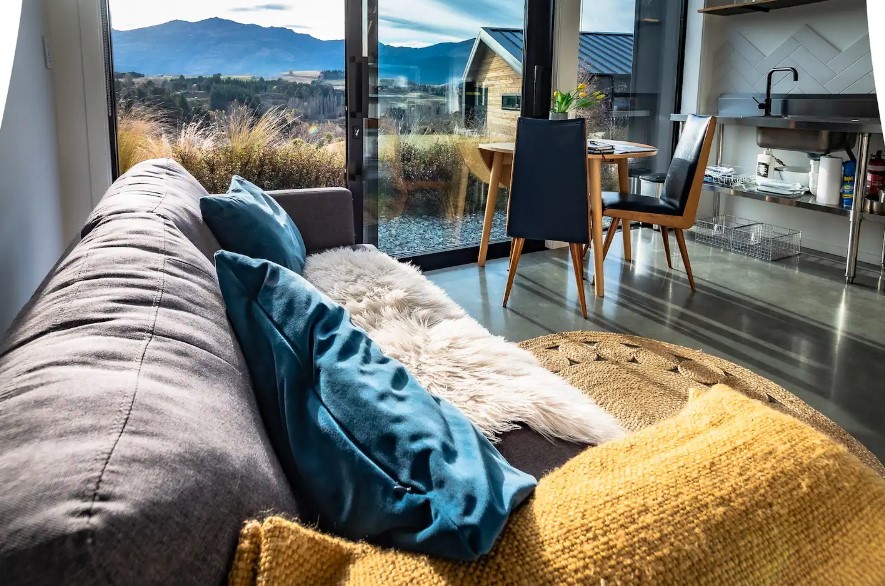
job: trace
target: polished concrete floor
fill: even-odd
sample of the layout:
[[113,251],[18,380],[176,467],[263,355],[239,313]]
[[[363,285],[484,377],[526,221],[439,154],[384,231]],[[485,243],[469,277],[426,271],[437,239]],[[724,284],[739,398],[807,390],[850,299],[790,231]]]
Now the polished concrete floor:
[[605,299],[597,299],[586,282],[589,320],[582,320],[571,265],[565,248],[526,255],[522,258],[508,308],[501,306],[507,274],[507,259],[489,261],[483,270],[475,264],[430,272],[428,276],[492,332],[515,342],[550,333],[586,329],[636,334],[698,349],[738,363],[782,385],[849,431],[885,462],[885,281],[874,267],[861,267],[857,286],[844,285],[844,261],[803,254],[799,257],[773,263],[759,261],[689,241],[688,246],[698,290],[692,295],[674,239],[672,245],[674,269],[668,271],[660,234],[649,229],[633,230],[633,264],[622,261],[620,234],[616,238],[605,264]]

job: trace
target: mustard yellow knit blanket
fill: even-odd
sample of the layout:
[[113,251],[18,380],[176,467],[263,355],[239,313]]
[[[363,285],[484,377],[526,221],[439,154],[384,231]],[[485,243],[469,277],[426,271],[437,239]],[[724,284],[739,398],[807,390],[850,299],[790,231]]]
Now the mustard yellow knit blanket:
[[245,524],[229,579],[232,586],[291,584],[421,584],[570,584],[811,585],[885,586],[885,481],[843,448],[810,427],[725,387],[717,387],[692,399],[680,414],[619,441],[586,451],[540,481],[533,498],[515,513],[492,552],[481,560],[467,564],[394,551],[332,537],[278,517]]

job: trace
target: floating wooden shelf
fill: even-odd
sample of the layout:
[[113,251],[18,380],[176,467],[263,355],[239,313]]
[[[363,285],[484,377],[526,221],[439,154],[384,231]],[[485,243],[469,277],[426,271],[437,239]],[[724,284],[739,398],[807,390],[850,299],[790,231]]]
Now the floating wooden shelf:
[[787,8],[816,3],[827,1],[828,0],[758,0],[754,1],[747,1],[700,9],[699,12],[701,13],[719,16],[728,16],[753,13],[766,12],[777,9]]

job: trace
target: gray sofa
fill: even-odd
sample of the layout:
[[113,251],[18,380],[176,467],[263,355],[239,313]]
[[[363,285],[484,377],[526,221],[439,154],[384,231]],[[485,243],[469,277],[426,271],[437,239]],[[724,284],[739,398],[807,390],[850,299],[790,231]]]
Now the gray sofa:
[[[211,258],[219,245],[201,218],[198,201],[207,192],[175,161],[161,160],[140,164],[114,184],[89,218],[78,242],[65,253],[8,331],[0,346],[0,582],[7,584],[223,584],[243,521],[271,513],[298,517],[298,507],[267,438],[253,398],[247,367],[226,317]],[[354,244],[352,195],[344,188],[274,192],[282,207],[296,220],[310,252]],[[551,444],[525,429],[506,437],[500,451],[516,465],[539,476],[573,455],[581,446]]]

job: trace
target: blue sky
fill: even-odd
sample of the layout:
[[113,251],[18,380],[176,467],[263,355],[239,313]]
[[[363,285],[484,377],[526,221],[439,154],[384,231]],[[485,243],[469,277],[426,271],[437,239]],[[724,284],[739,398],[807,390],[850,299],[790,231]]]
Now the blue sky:
[[[194,21],[212,17],[219,17],[246,23],[286,27],[324,39],[341,39],[344,35],[344,0],[294,0],[275,2],[240,0],[150,0],[110,0],[113,27],[123,30],[153,25],[175,19]],[[475,37],[479,27],[486,26],[521,27],[523,23],[523,1],[517,0],[379,0],[379,37],[382,42],[395,45],[420,46],[446,41],[458,41]],[[583,0],[581,30],[632,32],[635,0]]]

